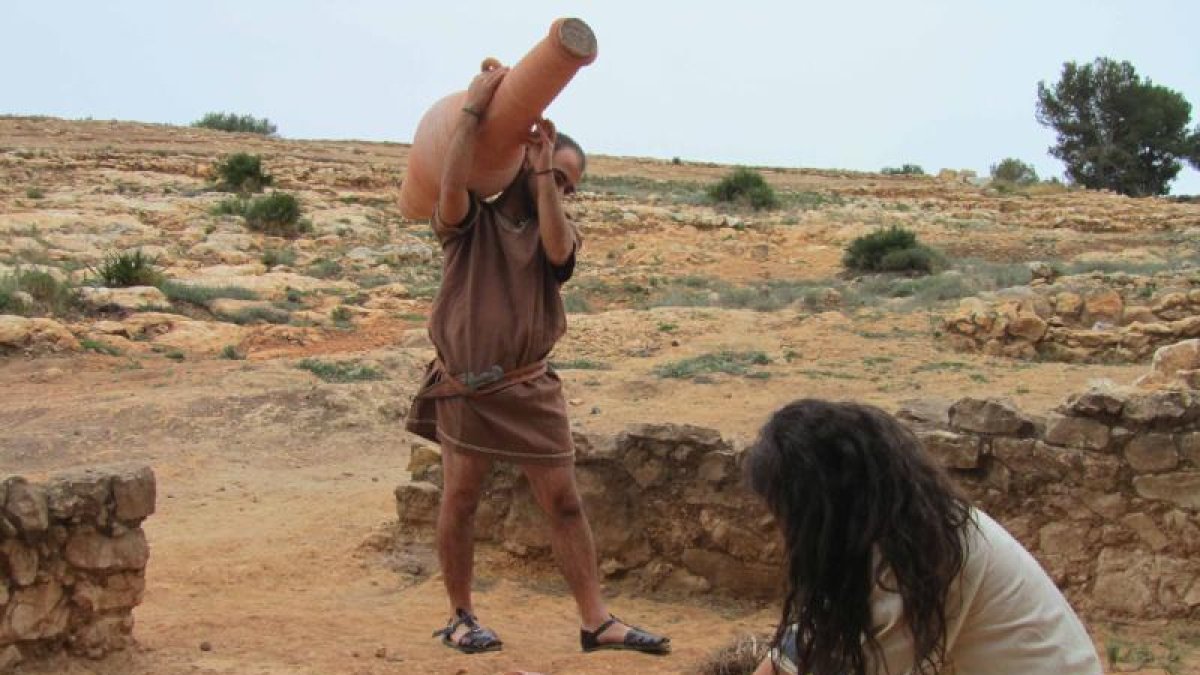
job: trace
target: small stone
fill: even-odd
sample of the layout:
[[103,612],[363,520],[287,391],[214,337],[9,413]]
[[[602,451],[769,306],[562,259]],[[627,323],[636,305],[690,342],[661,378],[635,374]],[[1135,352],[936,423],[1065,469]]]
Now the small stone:
[[591,414],[594,415],[599,415],[601,411],[600,407],[596,406],[594,406],[591,410]]
[[382,659],[386,658],[388,654],[388,649],[384,646],[380,646],[374,651],[375,658]]
[[202,641],[199,645],[199,650],[206,652],[212,651],[213,648],[211,643],[208,641]]

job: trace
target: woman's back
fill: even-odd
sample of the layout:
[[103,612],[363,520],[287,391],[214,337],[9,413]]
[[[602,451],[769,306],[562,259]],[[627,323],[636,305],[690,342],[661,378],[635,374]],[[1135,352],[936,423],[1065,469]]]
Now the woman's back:
[[[961,675],[1020,674],[1091,675],[1103,672],[1098,657],[1085,628],[1053,582],[1027,550],[987,514],[973,508],[973,525],[968,527],[969,552],[959,582],[955,585],[947,606],[946,667],[942,672]],[[872,595],[872,615],[888,668],[876,672],[907,673],[912,667],[912,645],[905,629],[900,595],[877,588]]]

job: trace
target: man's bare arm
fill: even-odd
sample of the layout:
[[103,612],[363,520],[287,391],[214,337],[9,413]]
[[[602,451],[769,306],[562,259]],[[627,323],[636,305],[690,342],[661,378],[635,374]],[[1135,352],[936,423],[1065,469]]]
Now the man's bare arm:
[[484,116],[496,89],[509,69],[498,67],[481,73],[473,79],[468,89],[465,104],[456,121],[444,160],[439,192],[438,211],[438,220],[442,225],[451,227],[461,224],[470,211],[470,198],[466,188],[473,164],[478,127]]

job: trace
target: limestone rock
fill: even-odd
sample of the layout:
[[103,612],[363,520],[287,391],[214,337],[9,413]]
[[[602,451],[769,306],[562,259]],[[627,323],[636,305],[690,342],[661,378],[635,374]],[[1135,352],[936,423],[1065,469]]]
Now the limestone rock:
[[147,466],[125,468],[115,473],[112,482],[112,488],[115,507],[115,515],[117,519],[128,524],[134,524],[154,513],[156,500],[156,481],[152,470]]
[[1033,430],[1033,422],[1009,401],[991,398],[987,399],[968,398],[961,399],[952,405],[949,412],[950,426],[956,429],[981,433],[1002,435],[1014,435],[1027,433]]
[[49,514],[46,494],[42,487],[30,484],[20,478],[11,478],[6,481],[7,487],[7,496],[4,510],[9,519],[23,532],[27,534],[34,534],[45,532],[49,526]]
[[981,451],[979,438],[970,434],[960,434],[947,431],[934,430],[930,431],[918,431],[917,435],[926,451],[938,460],[943,466],[953,469],[973,469],[978,467]]
[[1047,443],[1098,451],[1104,451],[1109,447],[1111,435],[1109,427],[1100,422],[1086,418],[1053,414],[1047,418],[1045,437]]
[[1125,450],[1125,456],[1131,467],[1138,473],[1157,473],[1174,469],[1179,464],[1179,454],[1176,448],[1175,438],[1171,434],[1155,433],[1149,433],[1136,436],[1130,441]]
[[169,304],[167,297],[159,288],[152,286],[136,286],[123,288],[86,287],[80,288],[81,296],[87,305],[94,308],[110,306],[114,305],[126,310],[136,310],[151,307],[162,307]]
[[1182,471],[1174,473],[1146,476],[1138,476],[1133,479],[1133,484],[1136,491],[1143,498],[1170,502],[1181,507],[1191,509],[1200,509],[1200,471]]
[[65,556],[68,562],[76,567],[88,570],[140,570],[144,568],[149,557],[149,551],[144,533],[141,529],[127,531],[123,534],[111,537],[95,531],[80,530],[72,534],[65,547]]
[[9,351],[21,351],[37,354],[80,350],[80,344],[67,328],[53,319],[39,318],[28,318],[12,315],[0,314],[0,356]]
[[398,518],[402,524],[414,526],[432,526],[436,523],[441,494],[441,490],[433,484],[422,482],[413,482],[398,486],[395,491]]

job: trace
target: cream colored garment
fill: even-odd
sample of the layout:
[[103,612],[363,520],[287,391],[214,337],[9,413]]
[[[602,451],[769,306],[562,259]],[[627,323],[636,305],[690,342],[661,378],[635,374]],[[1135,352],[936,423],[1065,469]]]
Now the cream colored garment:
[[[969,552],[959,583],[952,591],[947,610],[946,666],[940,672],[949,675],[1098,675],[1103,672],[1097,653],[1084,627],[1059,590],[1028,551],[986,513],[973,509],[972,515],[979,528],[968,527]],[[884,667],[875,668],[875,673],[894,675],[910,673],[913,667],[913,644],[904,620],[901,596],[877,586],[871,597],[876,638],[883,649]],[[796,673],[793,663],[778,662],[785,672]],[[883,585],[893,587],[888,577]]]

